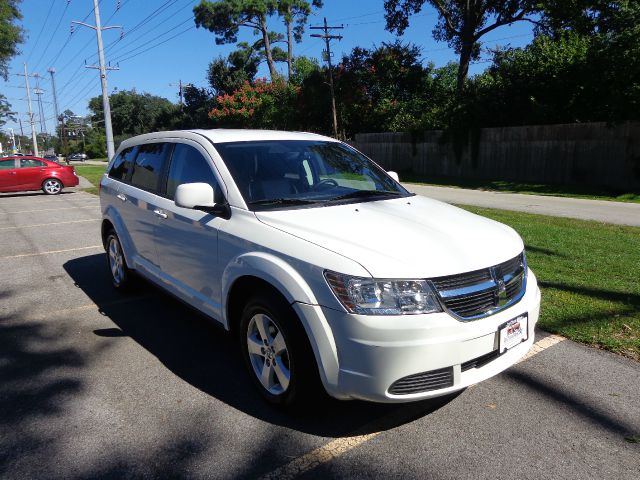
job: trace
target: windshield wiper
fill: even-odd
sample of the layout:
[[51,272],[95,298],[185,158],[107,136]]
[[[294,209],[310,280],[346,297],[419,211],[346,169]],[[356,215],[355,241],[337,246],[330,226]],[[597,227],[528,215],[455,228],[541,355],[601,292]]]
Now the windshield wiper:
[[318,202],[314,200],[299,199],[295,198],[275,198],[273,199],[265,199],[249,202],[250,205],[304,205],[316,203]]
[[395,191],[365,190],[357,190],[352,192],[332,198],[328,201],[336,201],[357,198],[365,197],[382,196],[399,196],[403,193]]

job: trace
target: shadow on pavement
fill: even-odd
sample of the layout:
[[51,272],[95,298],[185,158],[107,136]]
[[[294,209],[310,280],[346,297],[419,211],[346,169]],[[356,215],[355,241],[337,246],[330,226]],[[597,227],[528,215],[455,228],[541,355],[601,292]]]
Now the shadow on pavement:
[[323,437],[341,437],[390,429],[409,422],[433,412],[452,400],[456,395],[434,400],[401,405],[383,405],[357,401],[343,402],[328,399],[300,414],[279,411],[265,404],[248,377],[237,351],[235,338],[206,318],[150,284],[142,281],[139,289],[127,298],[113,290],[103,253],[70,260],[64,264],[64,268],[74,281],[96,304],[104,315],[108,316],[118,328],[97,329],[94,334],[104,337],[128,336],[161,361],[163,365],[180,378],[202,391],[251,416],[272,424]]

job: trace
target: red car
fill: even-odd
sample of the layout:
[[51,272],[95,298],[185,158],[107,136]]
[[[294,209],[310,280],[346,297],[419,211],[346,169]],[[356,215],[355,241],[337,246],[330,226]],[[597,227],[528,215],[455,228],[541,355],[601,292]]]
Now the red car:
[[79,182],[77,175],[73,166],[64,166],[52,161],[37,157],[29,156],[16,156],[0,158],[0,192],[10,192],[34,190],[42,190],[45,194],[54,195],[60,193],[63,188],[77,186]]

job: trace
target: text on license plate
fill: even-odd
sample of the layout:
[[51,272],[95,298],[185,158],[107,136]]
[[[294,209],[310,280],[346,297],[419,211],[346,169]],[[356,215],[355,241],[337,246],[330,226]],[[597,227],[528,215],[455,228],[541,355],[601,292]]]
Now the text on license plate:
[[527,340],[528,336],[528,315],[525,313],[507,322],[500,327],[499,332],[499,352],[501,355],[505,351],[519,344],[523,341]]

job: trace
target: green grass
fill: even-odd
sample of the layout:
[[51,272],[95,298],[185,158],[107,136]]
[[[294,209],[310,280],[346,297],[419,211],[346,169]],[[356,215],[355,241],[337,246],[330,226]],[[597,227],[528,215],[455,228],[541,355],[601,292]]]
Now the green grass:
[[400,175],[403,182],[415,183],[420,184],[493,191],[551,196],[591,199],[636,203],[640,203],[640,192],[622,192],[601,188],[577,185],[536,184],[505,181],[500,180],[492,181],[457,179],[453,178],[427,177],[406,172]]
[[557,333],[575,341],[611,351],[640,361],[640,228],[603,224],[585,221],[499,210],[465,207],[465,209],[510,225],[519,232],[525,241],[529,265],[537,276],[542,292],[542,306],[539,326],[546,331]]
[[101,178],[105,171],[106,163],[104,166],[98,165],[75,165],[75,169],[78,175],[84,177],[94,185],[93,187],[83,189],[85,192],[97,195],[98,193],[98,186]]

